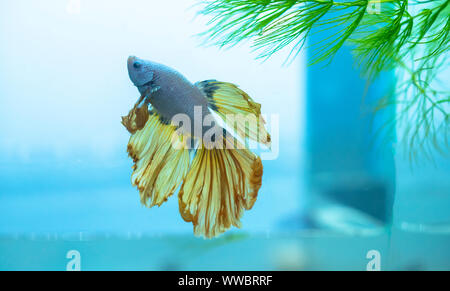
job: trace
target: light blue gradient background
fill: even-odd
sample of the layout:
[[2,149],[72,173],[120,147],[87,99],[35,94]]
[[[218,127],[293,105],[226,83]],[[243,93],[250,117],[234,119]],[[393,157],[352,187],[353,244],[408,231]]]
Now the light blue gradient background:
[[[448,160],[437,160],[441,170],[422,167],[412,176],[408,163],[396,156],[396,179],[404,183],[394,205],[394,227],[378,235],[366,236],[337,233],[329,230],[311,230],[306,214],[317,193],[308,190],[306,169],[320,168],[319,176],[357,188],[360,171],[363,167],[386,173],[374,150],[366,152],[369,136],[361,133],[362,123],[354,103],[334,108],[331,101],[358,100],[363,82],[351,66],[329,68],[328,75],[336,75],[335,79],[307,80],[304,53],[288,66],[281,66],[290,50],[275,55],[264,63],[256,60],[248,42],[228,50],[202,46],[202,40],[194,35],[205,30],[206,19],[196,15],[195,0],[175,1],[139,0],[123,1],[81,0],[80,12],[66,8],[70,0],[13,0],[0,2],[0,270],[65,270],[67,250],[76,249],[82,253],[82,270],[114,269],[147,270],[271,270],[275,269],[366,270],[366,253],[374,248],[382,251],[382,269],[448,269],[450,260],[448,221],[450,205],[448,182]],[[272,161],[264,161],[263,185],[254,208],[244,214],[242,230],[234,229],[219,239],[203,240],[192,235],[192,225],[183,221],[178,211],[177,197],[172,197],[160,208],[147,209],[140,205],[138,191],[129,183],[132,163],[125,153],[129,135],[120,123],[120,117],[127,113],[139,95],[127,77],[126,61],[130,54],[166,64],[180,71],[192,82],[213,78],[236,83],[262,105],[263,114],[279,114],[279,158]],[[311,87],[333,95],[335,99],[314,100],[316,111],[307,113],[315,130],[306,133],[306,81]],[[398,229],[405,221],[420,227],[422,223],[438,223],[448,232],[423,233],[414,229],[410,232]],[[314,144],[309,150],[304,138],[316,137]],[[340,179],[339,170],[350,173],[348,180]],[[322,160],[318,165],[311,162],[314,154]],[[320,76],[321,66],[310,70]],[[348,163],[351,158],[365,163]],[[426,182],[417,183],[418,176]],[[321,111],[321,101],[327,110]],[[334,167],[322,169],[323,164]]]
[[138,92],[128,79],[126,60],[129,55],[135,55],[163,63],[177,69],[193,82],[213,78],[238,84],[262,105],[263,113],[280,115],[280,155],[277,160],[265,162],[263,186],[254,209],[246,213],[243,222],[243,231],[264,232],[278,228],[279,220],[296,212],[301,206],[298,177],[302,115],[300,111],[304,87],[301,71],[301,58],[290,66],[280,67],[286,56],[282,55],[262,64],[256,60],[247,44],[228,51],[201,45],[203,40],[194,35],[205,30],[205,19],[195,16],[199,8],[191,6],[197,1],[108,1],[80,1],[80,11],[68,9],[68,1],[21,1],[1,1],[0,7],[0,148],[0,233],[4,234],[70,232],[120,233],[133,232],[156,233],[192,233],[192,225],[184,222],[178,212],[177,198],[173,197],[160,208],[146,209],[140,205],[138,191],[130,185],[131,161],[125,153],[129,135],[120,123],[120,116],[125,115],[138,98]]

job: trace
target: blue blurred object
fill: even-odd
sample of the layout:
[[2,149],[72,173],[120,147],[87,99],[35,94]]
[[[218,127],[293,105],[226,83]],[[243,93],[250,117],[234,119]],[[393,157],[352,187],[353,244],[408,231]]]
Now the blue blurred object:
[[[377,113],[373,111],[377,101],[389,93],[395,80],[393,73],[386,73],[370,84],[362,77],[356,68],[349,47],[344,47],[337,53],[332,62],[325,66],[321,65],[310,66],[307,70],[306,133],[306,156],[308,160],[306,173],[311,215],[317,215],[318,209],[333,206],[333,212],[330,207],[330,222],[323,221],[327,215],[321,212],[318,218],[321,222],[338,224],[335,204],[359,211],[361,216],[373,221],[374,225],[389,225],[392,219],[395,184],[395,172],[393,146],[395,135],[391,136],[388,143],[382,142],[375,137],[375,132],[386,122],[394,117],[394,108]],[[350,218],[348,222],[356,227],[358,223],[356,216],[354,220]],[[347,219],[342,211],[338,213],[342,219]]]

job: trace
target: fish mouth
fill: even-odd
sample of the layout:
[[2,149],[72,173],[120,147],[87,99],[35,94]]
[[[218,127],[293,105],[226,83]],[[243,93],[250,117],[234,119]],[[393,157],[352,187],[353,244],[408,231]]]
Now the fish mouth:
[[[152,80],[153,80],[154,74],[151,70],[151,69],[146,63],[146,61],[140,59],[134,56],[129,56],[127,62],[127,64],[129,76],[134,85],[137,87],[147,86],[150,85]],[[140,64],[139,68],[134,67],[136,63],[137,62],[141,63]]]
[[129,56],[127,62],[128,67],[132,66],[134,62],[135,62],[137,58],[134,56]]

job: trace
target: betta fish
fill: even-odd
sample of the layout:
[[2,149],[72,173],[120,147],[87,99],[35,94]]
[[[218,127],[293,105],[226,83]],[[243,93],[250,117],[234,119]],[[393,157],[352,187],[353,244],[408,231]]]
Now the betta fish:
[[[178,189],[179,212],[186,222],[192,222],[195,235],[210,238],[216,237],[233,226],[241,228],[241,218],[245,210],[249,210],[253,207],[262,183],[263,166],[260,157],[251,151],[245,144],[250,140],[270,147],[270,137],[264,126],[264,120],[261,116],[261,106],[235,85],[225,82],[210,80],[192,83],[176,70],[161,64],[131,56],[127,63],[129,77],[138,90],[141,96],[128,115],[122,118],[122,123],[131,134],[127,149],[129,155],[133,160],[132,184],[138,188],[142,204],[148,207],[161,206]],[[191,120],[200,119],[201,130],[196,130],[186,124],[174,121],[180,114]],[[227,118],[233,115],[257,117],[253,119]],[[215,131],[207,137],[212,128],[213,123]],[[212,123],[205,122],[209,118]],[[217,120],[222,119],[222,125]]]

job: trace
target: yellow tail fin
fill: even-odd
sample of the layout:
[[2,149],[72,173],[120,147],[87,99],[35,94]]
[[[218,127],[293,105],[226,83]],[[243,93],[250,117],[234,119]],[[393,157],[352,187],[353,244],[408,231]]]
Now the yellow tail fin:
[[195,235],[210,238],[214,237],[224,232],[232,226],[240,227],[243,211],[251,209],[255,202],[261,185],[263,170],[261,159],[250,151],[246,149],[208,149],[202,146],[197,152],[179,193],[179,204],[180,212],[184,220],[193,223]]

